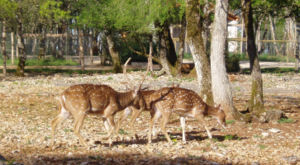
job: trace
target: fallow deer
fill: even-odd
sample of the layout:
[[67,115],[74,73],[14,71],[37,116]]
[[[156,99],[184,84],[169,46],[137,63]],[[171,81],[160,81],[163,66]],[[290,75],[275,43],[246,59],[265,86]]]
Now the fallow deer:
[[149,126],[148,139],[148,143],[151,143],[151,134],[154,122],[162,115],[161,128],[163,133],[169,142],[172,142],[166,130],[166,125],[172,113],[175,113],[180,116],[180,121],[182,129],[182,136],[183,142],[186,142],[185,135],[185,117],[192,117],[194,118],[203,124],[208,134],[209,138],[212,138],[211,134],[204,120],[204,116],[211,116],[217,119],[218,123],[225,128],[226,125],[225,120],[225,114],[223,110],[222,110],[220,106],[216,107],[209,106],[202,100],[198,94],[191,90],[177,87],[166,87],[156,91],[153,95],[161,96],[161,98],[156,100],[152,103],[153,105],[153,109],[155,112],[152,118]]
[[80,143],[86,146],[86,143],[83,138],[80,134],[80,129],[83,123],[84,119],[86,115],[91,113],[98,114],[103,117],[104,125],[108,133],[110,147],[112,143],[111,137],[114,133],[115,127],[114,119],[114,115],[118,112],[133,104],[134,102],[139,100],[140,95],[140,91],[143,81],[145,80],[146,74],[145,74],[141,83],[137,89],[126,92],[118,92],[114,90],[114,89],[107,85],[83,84],[75,85],[71,86],[62,93],[59,98],[61,109],[59,114],[55,118],[52,122],[52,145],[54,142],[55,130],[58,124],[62,123],[66,119],[71,115],[74,117],[75,124],[74,128],[74,132],[76,136],[78,136]]

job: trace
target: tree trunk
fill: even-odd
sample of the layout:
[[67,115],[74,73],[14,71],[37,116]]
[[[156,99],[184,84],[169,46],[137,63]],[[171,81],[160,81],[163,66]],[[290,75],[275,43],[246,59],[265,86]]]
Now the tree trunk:
[[6,71],[7,73],[6,68],[7,70],[6,65],[7,61],[6,46],[6,22],[4,21],[2,21],[2,34],[1,47],[2,53],[1,51],[3,58],[3,75],[6,76]]
[[295,72],[297,72],[298,74],[299,70],[299,59],[300,61],[299,57],[300,49],[299,51],[300,47],[299,49],[299,44],[300,43],[296,42],[296,46],[295,59],[296,57],[295,62]]
[[121,61],[120,60],[119,53],[116,51],[114,42],[112,36],[111,32],[110,34],[109,32],[107,35],[106,33],[107,45],[108,43],[109,52],[112,58],[113,66],[113,72],[118,73],[122,73]]
[[152,34],[149,38],[149,54],[148,59],[147,70],[151,72],[152,74],[153,70],[153,63],[152,59],[153,53],[153,38]]
[[172,39],[171,36],[169,25],[170,24],[166,23],[162,26],[159,27],[163,29],[159,32],[159,53],[160,61],[162,66],[162,70],[160,74],[163,74],[164,72],[169,75],[173,75],[173,76],[177,74],[176,72],[177,72],[176,68],[177,58],[174,44]]
[[193,58],[197,75],[199,87],[200,87],[200,95],[205,102],[211,105],[213,104],[213,99],[211,87],[211,74],[209,61],[206,53],[202,36],[202,31],[203,31],[201,26],[203,21],[201,18],[200,13],[200,5],[198,0],[186,0],[186,5],[187,37],[187,42],[189,45]]
[[38,59],[44,59],[46,55],[46,34],[45,29],[42,29],[42,32],[40,38],[40,43],[39,50]]
[[286,45],[286,55],[289,57],[294,57],[295,55],[296,47],[297,33],[296,26],[296,22],[294,18],[290,17],[285,19],[285,30],[287,34],[287,38],[289,41]]
[[243,52],[243,44],[244,40],[243,42],[244,34],[244,20],[245,19],[241,18],[241,34],[240,39],[241,37],[240,46],[240,54],[244,53]]
[[94,61],[93,58],[93,33],[92,29],[90,29],[89,34],[89,50],[90,58],[90,62],[92,65]]
[[34,36],[33,41],[33,45],[31,51],[33,56],[34,55],[35,57],[36,54],[36,50],[35,52],[37,43],[37,38],[38,37]]
[[24,41],[22,24],[20,23],[18,23],[17,36],[17,49],[19,54],[18,56],[19,62],[18,60],[18,65],[16,71],[16,75],[19,76],[24,76],[25,70],[26,55],[25,50]]
[[274,40],[274,42],[273,42],[276,54],[277,55],[279,55],[280,54],[278,46],[276,42],[275,43],[276,38],[275,29],[275,24],[271,16],[272,15],[269,15],[270,27],[272,40]]
[[15,50],[14,41],[14,32],[11,32],[11,64],[14,64],[14,58],[15,60],[14,55],[14,48]]
[[251,98],[249,104],[249,110],[253,115],[258,116],[263,112],[265,111],[264,107],[263,94],[263,85],[261,72],[258,58],[255,43],[254,33],[253,26],[253,18],[252,13],[251,0],[242,0],[243,10],[243,15],[245,23],[245,29],[247,41],[247,53],[249,57],[250,61],[250,67],[252,82],[251,94]]
[[83,41],[83,31],[82,29],[78,29],[78,33],[79,47],[79,54],[81,69],[81,71],[84,71],[85,67],[84,58]]
[[159,32],[159,44],[158,49],[159,57],[162,67],[162,69],[159,74],[160,75],[164,73],[168,74],[166,75],[171,75],[171,71],[170,67],[168,63],[167,56],[167,46],[166,39],[164,35],[164,32]]
[[185,44],[186,28],[186,21],[185,17],[183,18],[182,18],[180,31],[179,38],[179,45],[178,58],[176,66],[177,66],[177,72],[178,76],[181,76],[181,72],[183,60],[184,55],[185,51]]
[[228,0],[216,0],[215,10],[214,21],[212,33],[211,48],[211,57],[210,55],[211,63],[212,87],[213,94],[215,103],[220,104],[224,110],[228,119],[236,119],[241,120],[241,115],[236,109],[233,104],[232,92],[228,78],[225,65],[225,51],[227,32],[227,22],[228,4]]
[[262,44],[260,40],[261,40],[261,30],[260,32],[262,20],[258,20],[258,25],[257,26],[255,39],[257,47],[257,52],[260,53],[262,49]]

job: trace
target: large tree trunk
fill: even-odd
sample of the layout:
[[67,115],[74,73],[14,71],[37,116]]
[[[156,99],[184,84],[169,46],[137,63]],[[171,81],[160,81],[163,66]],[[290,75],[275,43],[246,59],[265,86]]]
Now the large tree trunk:
[[158,33],[159,37],[159,54],[160,60],[162,67],[161,74],[165,73],[169,75],[174,75],[178,74],[176,72],[177,70],[175,69],[177,60],[177,58],[174,44],[172,40],[170,30],[169,25],[170,24],[166,23],[161,27],[163,29]]
[[6,22],[4,21],[2,21],[2,34],[1,47],[2,53],[1,51],[3,58],[3,75],[6,76],[6,71],[7,73],[6,68],[7,70],[6,65],[7,61],[6,46]]
[[285,19],[285,30],[287,34],[287,39],[291,42],[287,42],[286,47],[286,55],[289,57],[293,57],[295,56],[296,48],[297,32],[296,27],[296,23],[295,18],[289,17]]
[[187,37],[187,42],[189,45],[193,58],[197,75],[199,87],[200,87],[200,95],[206,103],[211,104],[213,104],[213,99],[211,87],[211,74],[209,61],[207,55],[205,51],[204,42],[202,36],[202,31],[203,31],[201,26],[203,21],[201,18],[200,13],[200,5],[198,0],[186,0],[186,5]]
[[249,110],[253,115],[258,116],[263,112],[265,111],[264,107],[263,94],[263,85],[261,72],[258,58],[255,43],[254,33],[253,26],[253,18],[252,13],[251,0],[242,0],[243,14],[244,19],[245,23],[245,29],[247,41],[247,53],[249,57],[250,61],[250,67],[252,82],[251,94],[251,98],[249,104]]
[[26,55],[25,50],[24,41],[22,24],[20,23],[18,23],[17,36],[17,49],[19,54],[18,56],[19,62],[18,60],[18,65],[16,71],[16,75],[19,76],[24,76],[25,70]]
[[115,45],[113,40],[112,35],[113,34],[110,33],[106,34],[107,44],[108,44],[109,52],[112,58],[113,66],[113,72],[118,73],[122,73],[121,61],[120,60],[119,54],[115,48]]
[[228,78],[225,65],[225,51],[227,32],[227,22],[228,4],[228,0],[217,0],[216,2],[214,20],[213,28],[212,32],[211,49],[211,57],[210,55],[211,63],[212,87],[213,94],[215,103],[220,104],[224,110],[228,119],[236,119],[241,120],[241,115],[236,109],[233,104],[232,92]]
[[11,64],[14,64],[14,58],[15,60],[14,55],[14,51],[15,47],[14,42],[14,32],[11,32]]
[[79,54],[81,68],[81,71],[84,71],[85,68],[84,57],[83,41],[83,31],[82,29],[78,29],[78,33],[79,47],[79,52],[78,50]]

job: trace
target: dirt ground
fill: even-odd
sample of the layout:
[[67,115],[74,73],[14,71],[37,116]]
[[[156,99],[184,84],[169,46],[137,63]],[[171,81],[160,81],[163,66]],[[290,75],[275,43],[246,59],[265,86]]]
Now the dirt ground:
[[[150,117],[149,112],[143,112],[136,122],[133,129],[128,127],[128,120],[123,123],[119,136],[114,139],[113,147],[108,147],[108,143],[102,138],[106,135],[102,120],[99,116],[88,115],[80,132],[88,143],[89,147],[83,147],[79,145],[78,139],[73,132],[73,118],[68,120],[60,126],[56,134],[56,141],[55,146],[50,146],[51,134],[51,121],[58,113],[58,105],[55,97],[70,85],[82,83],[98,83],[107,84],[119,91],[125,91],[128,83],[122,74],[88,75],[77,75],[57,74],[49,76],[34,76],[23,78],[10,77],[1,79],[0,84],[0,154],[7,160],[7,164],[79,164],[83,165],[90,164],[207,164],[215,165],[220,164],[300,164],[300,106],[299,102],[300,94],[300,74],[263,74],[265,106],[267,110],[283,110],[289,119],[280,122],[262,123],[246,123],[235,121],[227,121],[229,127],[225,130],[220,128],[214,119],[208,117],[207,119],[214,139],[209,139],[203,127],[192,119],[187,120],[187,144],[182,144],[180,124],[177,116],[173,115],[166,128],[171,136],[173,143],[169,144],[160,132],[152,144],[148,145],[146,136]],[[238,110],[245,110],[250,96],[251,81],[249,75],[236,74],[238,75],[230,75],[234,98],[234,103]],[[164,76],[158,78],[148,76],[144,85],[152,89],[178,84],[182,87],[198,91],[196,79],[190,78],[175,78]],[[133,72],[128,74],[131,83],[138,84],[141,80],[143,72]],[[132,129],[137,130],[137,139],[131,136]]]

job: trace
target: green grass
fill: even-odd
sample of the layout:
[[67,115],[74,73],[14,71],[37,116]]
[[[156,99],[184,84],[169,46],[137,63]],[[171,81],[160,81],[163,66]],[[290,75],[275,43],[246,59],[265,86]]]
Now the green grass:
[[[76,70],[60,69],[54,69],[45,68],[41,69],[25,69],[25,73],[35,75],[41,75],[39,74],[46,75],[52,75],[58,73],[62,73],[70,75],[75,74],[91,74],[98,73],[103,74],[112,72],[112,70],[99,71],[95,70],[84,70],[86,71]],[[17,71],[14,69],[8,69],[7,72],[13,74]]]
[[[295,58],[293,57],[289,57],[276,55],[268,54],[261,54],[259,55],[258,56],[260,61],[266,61],[281,62],[285,62],[289,61],[290,62],[294,62],[295,60]],[[239,58],[241,60],[249,60],[248,56],[247,55],[243,53],[244,54],[236,54],[230,53],[229,56],[235,56]]]
[[293,119],[289,118],[282,118],[278,120],[278,123],[282,124],[283,123],[294,123],[295,121]]
[[226,120],[226,124],[234,124],[235,122],[235,120]]
[[267,146],[262,144],[259,144],[258,147],[263,150],[263,149],[267,148]]
[[[79,65],[79,63],[71,60],[58,59],[52,58],[48,58],[46,59],[41,59],[43,60],[35,59],[27,59],[26,62],[26,66],[74,66]],[[9,60],[11,59],[7,60],[7,65],[11,65],[11,60]],[[4,59],[0,58],[0,65],[3,65],[3,60]],[[18,62],[18,60],[15,60],[15,66]]]
[[[273,73],[277,74],[290,73],[294,73],[296,72],[294,68],[265,68],[261,69],[261,72],[264,73]],[[245,74],[250,74],[250,69],[243,69],[242,73]]]

